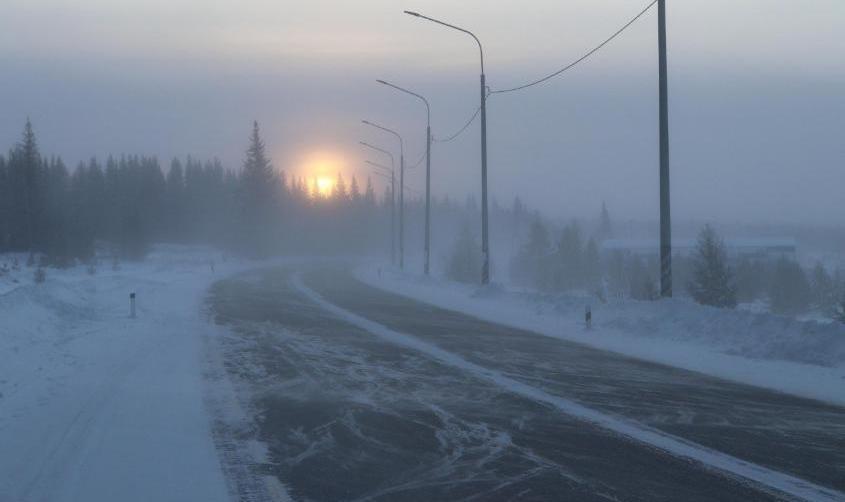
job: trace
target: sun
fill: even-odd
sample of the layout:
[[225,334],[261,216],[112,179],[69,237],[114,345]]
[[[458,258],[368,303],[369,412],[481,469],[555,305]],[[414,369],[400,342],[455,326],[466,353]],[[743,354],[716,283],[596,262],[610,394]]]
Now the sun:
[[316,179],[316,184],[317,190],[320,196],[325,197],[330,197],[332,193],[334,185],[334,181],[332,178],[325,176],[318,176]]

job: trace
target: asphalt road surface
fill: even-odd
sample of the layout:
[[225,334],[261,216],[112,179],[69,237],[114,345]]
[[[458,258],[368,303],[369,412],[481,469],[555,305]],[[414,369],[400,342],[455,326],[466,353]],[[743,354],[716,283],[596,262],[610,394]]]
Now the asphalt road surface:
[[[276,268],[249,273],[216,283],[208,300],[217,322],[231,334],[221,344],[226,370],[236,382],[256,427],[249,434],[268,446],[267,461],[252,470],[277,478],[295,500],[652,500],[789,500],[804,497],[839,501],[845,488],[845,409],[637,360],[495,324],[388,293],[359,282],[348,272],[350,266],[331,263],[319,266]],[[534,396],[552,396],[658,436],[663,435],[690,449],[733,459],[736,469],[691,457],[571,413]],[[384,336],[380,328],[401,334],[414,343],[402,344]],[[797,491],[782,490],[781,480],[807,484]],[[337,313],[342,310],[366,321],[357,322]],[[435,356],[414,344],[437,348]],[[742,475],[745,470],[760,471],[755,478]],[[249,490],[242,490],[242,499],[251,501]]]

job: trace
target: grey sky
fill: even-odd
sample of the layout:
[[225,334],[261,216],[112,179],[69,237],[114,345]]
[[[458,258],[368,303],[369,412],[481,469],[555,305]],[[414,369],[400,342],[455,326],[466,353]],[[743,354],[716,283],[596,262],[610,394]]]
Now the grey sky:
[[[60,154],[69,162],[110,153],[150,153],[168,159],[175,155],[218,156],[229,166],[238,167],[253,117],[261,122],[277,168],[306,173],[317,155],[338,161],[326,169],[360,170],[365,153],[356,145],[359,138],[388,145],[389,139],[364,128],[358,121],[365,117],[401,129],[408,139],[409,163],[418,159],[423,147],[424,112],[421,105],[373,82],[385,78],[431,97],[434,136],[451,134],[474,111],[478,99],[477,52],[470,38],[402,14],[403,9],[418,10],[474,30],[486,46],[488,83],[493,89],[522,83],[560,67],[615,30],[645,5],[647,0],[501,1],[397,1],[76,0],[5,0],[0,19],[0,145],[16,142],[27,114],[33,118],[44,152]],[[731,221],[779,220],[843,224],[842,188],[845,184],[845,4],[840,0],[787,1],[777,0],[668,0],[673,207],[676,218],[714,218]],[[653,10],[594,58],[564,77],[525,92],[491,97],[489,115],[491,186],[498,199],[509,202],[516,193],[546,211],[560,216],[593,214],[604,199],[619,218],[655,218],[657,213],[656,14]],[[433,190],[459,196],[478,189],[478,134],[476,125],[457,142],[434,146]],[[421,169],[409,176],[411,185],[421,186]]]

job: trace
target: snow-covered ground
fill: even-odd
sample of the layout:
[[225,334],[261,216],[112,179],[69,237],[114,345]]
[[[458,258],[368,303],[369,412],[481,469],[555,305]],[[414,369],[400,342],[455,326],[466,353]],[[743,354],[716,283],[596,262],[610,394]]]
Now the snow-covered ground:
[[[356,270],[358,278],[371,285],[445,308],[459,311],[487,320],[593,346],[643,359],[845,406],[845,325],[796,320],[770,314],[718,309],[702,306],[687,300],[677,299],[655,302],[617,301],[601,304],[592,299],[573,295],[549,295],[511,289],[498,285],[483,287],[463,285],[439,279],[407,275],[384,268],[380,275],[375,265]],[[593,310],[593,328],[587,331],[584,322],[584,311],[588,302]]]
[[[213,442],[204,399],[201,335],[208,325],[201,308],[205,291],[212,282],[247,265],[230,260],[223,264],[220,253],[208,249],[161,246],[142,263],[122,263],[117,271],[104,262],[93,276],[82,266],[64,270],[48,269],[45,283],[34,284],[33,269],[23,266],[0,276],[0,501],[141,501],[228,500],[228,489]],[[129,319],[129,292],[137,292],[137,318]],[[211,271],[210,260],[216,258],[216,271]],[[12,257],[0,255],[0,265]]]

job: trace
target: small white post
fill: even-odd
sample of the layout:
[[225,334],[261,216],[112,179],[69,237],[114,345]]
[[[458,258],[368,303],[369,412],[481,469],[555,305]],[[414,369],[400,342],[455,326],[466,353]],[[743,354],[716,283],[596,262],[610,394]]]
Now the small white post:
[[591,307],[588,303],[585,308],[585,321],[586,329],[590,330],[592,325],[592,314]]
[[136,296],[135,292],[131,292],[133,293],[130,293],[130,318],[135,318],[136,316],[136,311],[135,304]]

